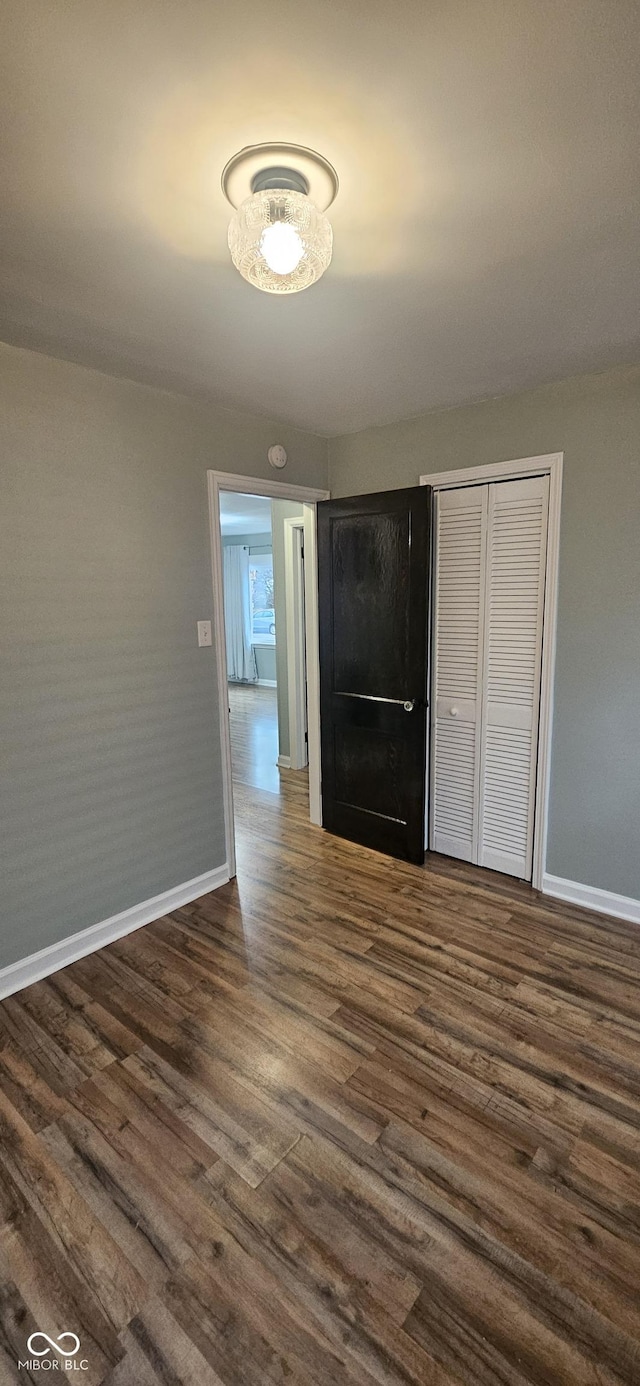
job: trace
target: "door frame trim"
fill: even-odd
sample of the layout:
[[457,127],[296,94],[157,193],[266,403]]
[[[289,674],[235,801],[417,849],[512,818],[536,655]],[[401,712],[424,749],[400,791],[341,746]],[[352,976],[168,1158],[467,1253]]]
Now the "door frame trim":
[[[420,485],[430,485],[434,491],[434,515],[438,491],[540,475],[549,475],[549,502],[545,578],[538,744],[534,822],[532,883],[533,889],[542,890],[546,867],[552,736],[554,679],[556,646],[563,452],[420,475]],[[431,702],[432,708],[435,671],[431,670]]]
[[[207,476],[211,553],[215,651],[217,676],[226,857],[230,878],[236,875],[235,831],[230,732],[228,709],[228,688],[224,612],[222,544],[220,522],[220,491],[227,491],[301,502],[305,508],[305,543],[309,545],[309,569],[312,575],[316,571],[316,581],[307,583],[307,656],[319,670],[316,552],[316,503],[330,497],[328,491],[208,469]],[[319,671],[316,679],[309,682],[308,694],[309,748],[309,786],[310,820],[321,825],[320,736]]]
[[304,518],[287,517],[284,521],[284,549],[287,650],[287,681],[289,728],[289,758],[291,767],[295,769],[304,768],[307,764],[307,754],[304,729],[306,692],[305,668],[306,662],[306,652],[305,593],[302,580],[303,572],[301,549],[296,546],[295,532],[300,531],[304,539]]

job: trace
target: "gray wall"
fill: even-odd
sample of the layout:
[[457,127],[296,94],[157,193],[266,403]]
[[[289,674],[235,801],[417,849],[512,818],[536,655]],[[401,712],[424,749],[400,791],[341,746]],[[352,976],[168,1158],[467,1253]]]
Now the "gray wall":
[[3,734],[0,823],[0,967],[222,864],[224,849],[214,651],[196,647],[196,620],[212,616],[206,468],[272,477],[266,454],[269,444],[282,441],[289,454],[287,481],[326,487],[326,442],[287,426],[203,404],[0,344],[0,645],[2,661],[0,716]]
[[565,464],[562,509],[558,633],[547,870],[554,875],[640,899],[640,366],[576,379],[528,393],[416,418],[394,425],[331,440],[329,473],[332,495],[345,495],[416,484],[420,474],[564,450]]
[[272,538],[275,606],[276,618],[276,654],[279,754],[286,757],[290,755],[288,692],[285,575],[284,522],[285,518],[298,518],[303,516],[303,508],[301,503],[277,500],[272,502]]
[[270,532],[255,534],[238,534],[222,535],[222,543],[224,547],[231,546],[239,544],[262,551],[262,550],[269,551],[271,547],[271,536]]
[[[275,645],[262,645],[256,644],[254,648],[258,675],[258,679],[276,682],[276,650]],[[222,535],[223,546],[232,546],[236,544],[246,545],[250,551],[259,553],[272,552],[272,542],[270,533],[264,534]]]

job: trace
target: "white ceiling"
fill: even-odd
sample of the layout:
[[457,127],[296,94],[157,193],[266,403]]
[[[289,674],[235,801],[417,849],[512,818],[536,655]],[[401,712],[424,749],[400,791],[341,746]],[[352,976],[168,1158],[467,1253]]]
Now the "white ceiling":
[[225,536],[241,534],[257,534],[264,535],[266,540],[271,538],[271,501],[258,496],[228,492],[220,492],[221,533]]
[[[640,357],[640,7],[635,0],[344,0],[323,5],[311,0],[151,0],[4,0],[0,113],[4,140],[2,249],[0,255],[0,337],[126,375],[184,389],[326,433],[336,433]],[[218,186],[223,163],[244,144],[274,138],[317,147],[337,168],[342,185],[332,211],[336,255],[324,279],[306,293],[280,298],[259,293],[243,282],[230,265],[226,243],[229,209]]]

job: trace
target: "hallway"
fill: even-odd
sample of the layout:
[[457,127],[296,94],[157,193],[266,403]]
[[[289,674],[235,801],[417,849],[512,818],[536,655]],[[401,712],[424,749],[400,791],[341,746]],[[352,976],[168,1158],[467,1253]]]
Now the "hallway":
[[280,795],[284,785],[291,781],[300,782],[301,776],[308,789],[308,771],[281,770],[278,766],[278,721],[276,688],[237,683],[228,685],[229,698],[232,765],[234,784],[240,784]]
[[280,773],[277,765],[278,753],[277,689],[249,684],[229,683],[228,687],[230,714],[231,749],[234,784],[236,782],[274,793],[280,793]]

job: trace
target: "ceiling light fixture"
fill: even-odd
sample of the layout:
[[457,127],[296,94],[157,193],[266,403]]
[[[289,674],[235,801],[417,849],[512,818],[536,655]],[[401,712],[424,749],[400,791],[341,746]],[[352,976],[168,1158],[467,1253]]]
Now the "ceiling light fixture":
[[222,190],[236,210],[229,227],[228,240],[233,264],[247,281],[265,292],[281,294],[301,291],[317,281],[331,262],[333,238],[331,224],[324,214],[335,198],[338,188],[337,174],[328,161],[312,150],[292,144],[261,144],[244,148],[228,162],[222,174]]

